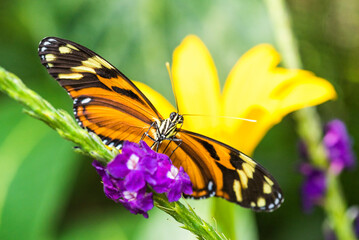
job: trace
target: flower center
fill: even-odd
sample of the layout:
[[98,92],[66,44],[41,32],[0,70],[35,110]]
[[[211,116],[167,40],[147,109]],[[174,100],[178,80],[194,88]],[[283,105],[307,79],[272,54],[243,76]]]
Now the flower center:
[[131,170],[137,169],[136,168],[139,161],[139,157],[137,155],[133,154],[132,154],[129,159],[127,163],[127,168]]
[[131,201],[136,200],[137,194],[137,192],[124,191],[123,194],[123,198],[129,201]]
[[171,179],[175,179],[178,174],[179,170],[174,166],[172,164],[171,169],[171,170],[167,172],[167,177]]

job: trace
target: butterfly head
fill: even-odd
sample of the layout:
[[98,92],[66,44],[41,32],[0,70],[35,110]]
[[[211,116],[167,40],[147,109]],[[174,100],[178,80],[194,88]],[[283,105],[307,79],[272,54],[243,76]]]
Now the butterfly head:
[[159,123],[157,123],[156,135],[155,138],[157,142],[161,142],[164,140],[172,139],[176,134],[178,130],[182,126],[183,122],[183,116],[175,112],[172,112],[169,118],[163,120]]
[[169,118],[171,122],[175,125],[179,124],[183,124],[183,116],[177,113],[177,112],[173,112],[171,113]]

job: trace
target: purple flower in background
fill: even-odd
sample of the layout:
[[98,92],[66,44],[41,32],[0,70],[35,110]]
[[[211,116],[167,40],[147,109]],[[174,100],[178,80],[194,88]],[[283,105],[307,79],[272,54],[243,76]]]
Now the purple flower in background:
[[148,216],[147,211],[153,208],[153,202],[152,193],[145,192],[148,186],[152,187],[155,192],[160,193],[166,193],[167,197],[170,202],[176,201],[180,198],[182,193],[188,194],[192,194],[192,185],[188,176],[184,171],[182,167],[178,170],[172,163],[167,155],[158,153],[154,151],[142,140],[139,145],[131,142],[123,142],[122,152],[104,167],[100,162],[94,160],[93,165],[101,177],[104,185],[104,191],[107,197],[117,202],[121,202],[131,213],[140,214],[147,218]]
[[323,140],[324,145],[327,151],[330,162],[330,168],[335,174],[339,174],[344,168],[352,168],[355,164],[355,159],[354,155],[352,151],[352,144],[345,125],[342,121],[336,119],[331,121],[326,125],[325,130],[325,134]]
[[309,212],[311,211],[314,205],[319,205],[324,197],[327,189],[326,176],[324,171],[316,168],[307,163],[303,163],[300,167],[300,172],[304,175],[305,179],[301,189],[302,201],[304,211]]

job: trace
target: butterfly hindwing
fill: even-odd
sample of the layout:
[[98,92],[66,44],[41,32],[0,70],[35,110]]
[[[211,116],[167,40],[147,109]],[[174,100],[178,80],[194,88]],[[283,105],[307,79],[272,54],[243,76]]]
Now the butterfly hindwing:
[[[283,200],[281,189],[276,181],[264,168],[249,157],[237,150],[223,143],[199,134],[182,130],[175,136],[182,140],[182,142],[171,142],[165,151],[168,155],[172,154],[171,159],[177,167],[182,166],[189,175],[193,185],[194,192],[191,197],[198,198],[204,198],[214,196],[220,197],[256,211],[271,211],[279,207]],[[179,143],[181,145],[173,152],[174,148],[176,148]]]
[[77,120],[81,126],[96,133],[108,144],[116,146],[120,146],[122,140],[138,141],[147,130],[155,119],[163,119],[150,102],[126,76],[101,57],[92,51],[80,45],[70,41],[54,37],[48,37],[41,41],[39,47],[39,55],[41,59],[41,63],[46,67],[50,75],[56,79],[68,92],[73,99],[74,103],[74,113]]

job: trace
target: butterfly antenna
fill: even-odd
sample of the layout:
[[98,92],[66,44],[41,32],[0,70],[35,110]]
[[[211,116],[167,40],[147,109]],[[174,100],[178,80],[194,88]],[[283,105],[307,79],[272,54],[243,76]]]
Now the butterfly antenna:
[[169,77],[171,82],[172,90],[174,94],[176,106],[177,112],[179,112],[178,102],[177,99],[175,90],[174,85],[174,83],[171,71],[169,62],[166,62],[166,67],[169,74]]
[[237,117],[223,116],[208,115],[196,114],[182,114],[182,116],[189,116],[200,117],[198,116],[203,117],[211,117],[220,118],[235,119],[242,120],[250,122],[257,122],[257,120],[244,118]]

